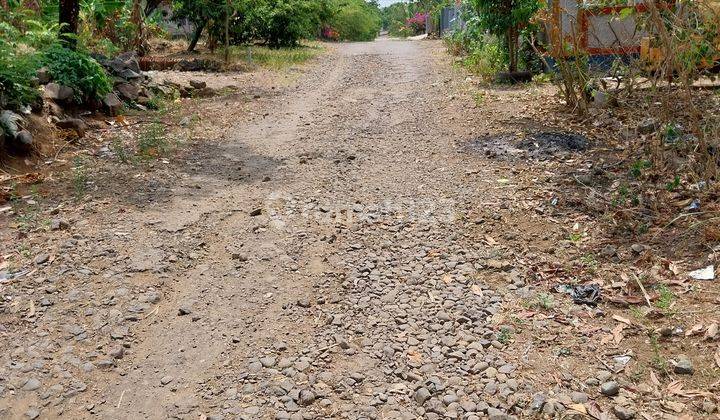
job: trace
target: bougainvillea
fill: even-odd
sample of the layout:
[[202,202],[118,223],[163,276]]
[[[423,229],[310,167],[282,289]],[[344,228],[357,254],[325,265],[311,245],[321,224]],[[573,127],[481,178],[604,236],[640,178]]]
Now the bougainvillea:
[[333,28],[330,26],[324,26],[322,30],[321,34],[324,39],[335,41],[338,41],[340,37],[338,31]]
[[425,32],[425,25],[428,14],[427,12],[418,12],[413,16],[406,20],[406,26],[410,28],[417,34]]

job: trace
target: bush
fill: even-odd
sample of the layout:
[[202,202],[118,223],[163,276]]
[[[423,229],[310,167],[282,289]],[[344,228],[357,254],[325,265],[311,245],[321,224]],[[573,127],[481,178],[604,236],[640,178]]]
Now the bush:
[[315,31],[320,25],[319,19],[320,5],[315,2],[303,0],[267,0],[251,11],[249,18],[256,24],[255,34],[260,38],[266,41],[271,48],[287,47],[296,47],[302,38],[316,36]]
[[71,50],[56,44],[43,53],[42,62],[47,68],[54,81],[62,85],[70,87],[74,90],[74,99],[78,104],[91,99],[101,99],[112,90],[111,82],[102,66],[95,60],[85,53]]
[[497,37],[487,36],[480,40],[472,43],[469,45],[467,54],[463,61],[463,63],[468,69],[477,74],[486,78],[491,78],[505,67],[508,60],[506,52]]
[[355,41],[369,41],[374,40],[380,29],[381,25],[381,20],[379,10],[362,0],[352,0],[339,4],[331,25],[338,32],[338,38],[342,40]]
[[30,52],[26,53],[17,52],[15,48],[6,41],[0,38],[0,109],[17,109],[21,106],[34,103],[39,97],[38,90],[34,87],[31,82],[39,65],[39,61],[35,54]]

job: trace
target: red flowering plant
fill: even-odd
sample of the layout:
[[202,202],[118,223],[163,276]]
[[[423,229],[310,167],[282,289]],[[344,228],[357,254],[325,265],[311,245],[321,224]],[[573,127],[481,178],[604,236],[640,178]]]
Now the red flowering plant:
[[340,36],[339,37],[339,32],[330,26],[327,25],[323,27],[321,34],[324,39],[335,41],[338,41]]
[[413,16],[406,20],[406,26],[410,28],[417,34],[424,33],[425,29],[426,18],[428,17],[429,13],[427,12],[418,12]]

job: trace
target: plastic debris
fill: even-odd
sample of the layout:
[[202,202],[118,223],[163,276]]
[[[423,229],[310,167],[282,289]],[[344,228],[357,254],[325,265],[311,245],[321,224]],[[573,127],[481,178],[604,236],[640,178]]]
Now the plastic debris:
[[692,278],[696,280],[714,280],[715,276],[714,269],[714,265],[707,266],[707,267],[690,272],[688,275]]
[[687,206],[685,210],[691,212],[695,212],[700,211],[700,201],[699,199],[695,199],[689,204],[691,205]]
[[597,284],[581,285],[565,285],[561,285],[556,288],[557,292],[566,293],[570,295],[575,303],[579,304],[583,304],[591,306],[596,306],[601,299],[601,292],[600,288]]

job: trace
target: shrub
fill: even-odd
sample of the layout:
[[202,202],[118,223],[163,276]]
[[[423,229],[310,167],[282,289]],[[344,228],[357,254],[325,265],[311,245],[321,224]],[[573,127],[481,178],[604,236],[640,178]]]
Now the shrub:
[[332,20],[332,27],[337,30],[339,39],[351,41],[369,41],[374,40],[381,27],[381,20],[379,10],[363,0],[351,0],[338,4],[336,12]]
[[42,62],[48,69],[51,76],[57,83],[70,87],[74,90],[74,100],[79,103],[92,99],[100,99],[112,90],[111,82],[102,66],[95,60],[85,53],[68,49],[56,44],[47,50],[43,55]]
[[257,27],[256,34],[266,41],[271,48],[286,47],[296,47],[302,38],[315,36],[314,32],[319,26],[319,17],[320,5],[314,2],[302,0],[267,0],[251,12]]
[[426,18],[428,17],[428,13],[421,12],[417,12],[411,17],[406,20],[406,26],[412,30],[416,34],[424,33],[426,24]]
[[475,73],[486,78],[490,78],[505,67],[507,61],[507,55],[500,42],[496,37],[491,36],[487,36],[469,44],[467,54],[462,63],[469,69]]
[[25,53],[17,52],[15,48],[4,40],[0,38],[0,108],[15,109],[35,102],[39,96],[37,89],[32,86],[31,81],[35,74],[36,70],[39,66],[39,61],[34,53],[29,52]]

